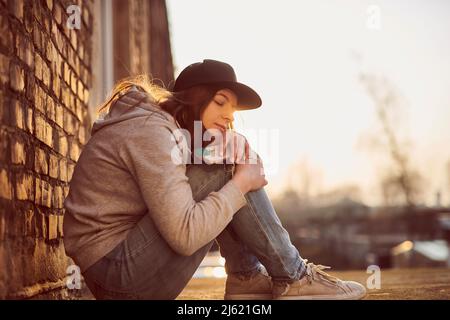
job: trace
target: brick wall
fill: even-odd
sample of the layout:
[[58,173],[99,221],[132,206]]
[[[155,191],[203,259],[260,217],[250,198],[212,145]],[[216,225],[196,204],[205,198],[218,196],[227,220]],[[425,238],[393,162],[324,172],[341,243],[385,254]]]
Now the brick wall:
[[[91,84],[91,64],[92,2],[85,0],[61,1],[57,0],[37,1],[15,0],[0,0],[0,298],[69,298],[77,293],[65,290],[66,269],[70,261],[64,254],[62,224],[64,215],[63,200],[68,191],[68,185],[81,150],[88,138],[90,120],[87,106]],[[81,7],[81,30],[66,28],[67,17],[66,7],[75,3]]]
[[[95,108],[104,98],[105,85],[126,76],[142,73],[149,73],[166,85],[173,80],[173,69],[166,9],[164,0],[38,0],[0,0],[0,299],[41,298],[67,299],[85,297],[86,290],[68,290],[66,286],[66,270],[73,262],[65,255],[62,226],[64,215],[63,201],[68,192],[69,184],[77,160],[83,147],[87,143]],[[79,5],[81,21],[80,29],[70,29],[65,25],[69,18],[66,9],[71,5]],[[109,50],[104,40],[110,36],[115,46]],[[112,27],[104,29],[108,20]],[[107,60],[112,61],[112,65],[104,64]]]

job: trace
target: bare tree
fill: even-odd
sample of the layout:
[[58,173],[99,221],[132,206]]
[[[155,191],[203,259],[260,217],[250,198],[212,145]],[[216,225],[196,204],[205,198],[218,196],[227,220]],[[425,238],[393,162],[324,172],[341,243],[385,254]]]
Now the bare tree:
[[378,144],[384,146],[391,164],[385,171],[381,178],[381,186],[385,204],[393,204],[401,201],[409,207],[415,206],[420,195],[421,191],[422,178],[418,171],[412,166],[409,155],[406,141],[402,141],[399,134],[401,116],[397,118],[400,107],[400,96],[390,83],[385,79],[371,74],[363,73],[360,76],[360,81],[365,87],[370,98],[373,100],[377,118],[377,120],[381,127],[381,134],[378,139],[384,139],[384,142]]

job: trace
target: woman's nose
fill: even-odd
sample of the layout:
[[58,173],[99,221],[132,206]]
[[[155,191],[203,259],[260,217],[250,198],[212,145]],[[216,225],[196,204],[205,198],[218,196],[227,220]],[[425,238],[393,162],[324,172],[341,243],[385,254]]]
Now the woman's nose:
[[223,118],[228,122],[232,122],[234,121],[234,117],[232,113],[230,114],[224,115]]

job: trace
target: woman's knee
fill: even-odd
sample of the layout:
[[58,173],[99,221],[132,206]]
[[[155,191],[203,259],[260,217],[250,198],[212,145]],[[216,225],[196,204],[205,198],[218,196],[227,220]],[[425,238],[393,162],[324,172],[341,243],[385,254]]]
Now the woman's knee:
[[214,164],[210,165],[204,164],[193,164],[187,166],[186,174],[189,180],[193,193],[194,197],[198,201],[202,199],[212,191],[217,191],[225,185],[231,178],[233,169],[232,165],[224,164]]

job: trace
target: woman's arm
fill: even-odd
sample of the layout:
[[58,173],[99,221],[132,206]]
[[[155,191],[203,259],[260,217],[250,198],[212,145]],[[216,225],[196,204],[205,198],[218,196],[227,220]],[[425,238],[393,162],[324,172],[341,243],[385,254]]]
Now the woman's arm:
[[177,252],[184,255],[190,255],[216,237],[226,226],[231,220],[233,215],[246,203],[246,199],[238,184],[231,180],[226,183],[222,189],[216,192],[212,192],[202,201],[196,202],[193,197],[192,190],[186,175],[186,165],[172,160],[172,153],[174,148],[178,148],[170,127],[162,120],[158,120],[138,123],[129,131],[127,140],[121,148],[121,158],[132,174],[140,188],[142,195],[156,226],[169,245]]

